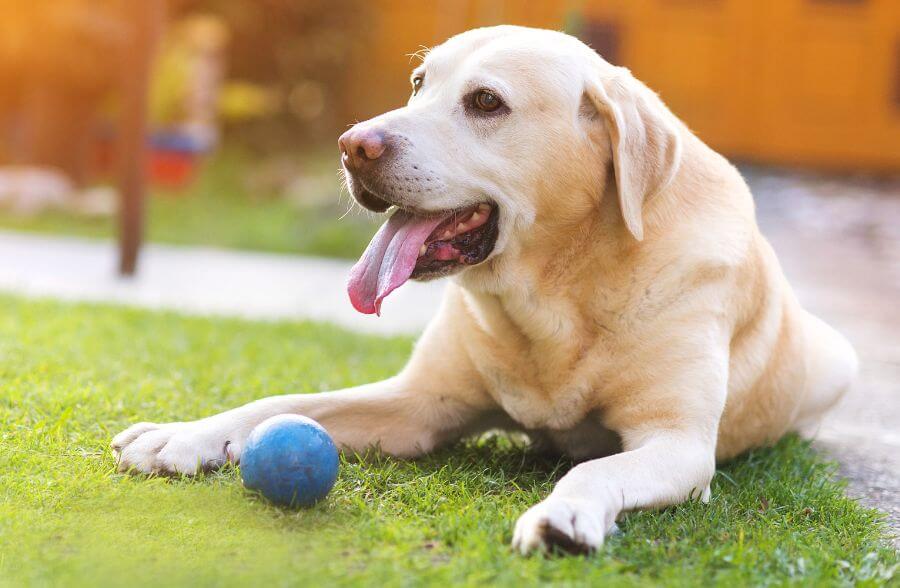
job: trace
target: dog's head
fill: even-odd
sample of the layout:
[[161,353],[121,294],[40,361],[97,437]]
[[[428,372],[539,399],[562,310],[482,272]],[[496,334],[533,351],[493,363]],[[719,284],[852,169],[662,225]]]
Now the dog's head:
[[655,95],[625,69],[612,66],[581,42],[561,32],[505,26],[468,31],[431,50],[411,75],[412,94],[406,106],[355,125],[338,139],[350,192],[361,206],[378,213],[397,207],[352,271],[349,288],[353,305],[363,313],[378,312],[382,299],[409,278],[427,279],[459,272],[497,256],[514,255],[525,242],[533,245],[555,227],[594,211],[609,182],[615,182],[622,222],[634,239],[643,239],[642,204],[669,183],[679,166],[681,145],[676,121]]

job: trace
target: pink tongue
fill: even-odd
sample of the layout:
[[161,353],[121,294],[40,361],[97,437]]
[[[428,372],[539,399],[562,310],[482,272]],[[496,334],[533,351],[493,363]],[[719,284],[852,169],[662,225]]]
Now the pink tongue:
[[381,301],[395,289],[408,280],[414,270],[420,248],[428,237],[444,219],[419,217],[399,209],[379,230],[368,246],[360,259],[351,270],[348,285],[348,292],[354,308],[364,314],[380,314]]

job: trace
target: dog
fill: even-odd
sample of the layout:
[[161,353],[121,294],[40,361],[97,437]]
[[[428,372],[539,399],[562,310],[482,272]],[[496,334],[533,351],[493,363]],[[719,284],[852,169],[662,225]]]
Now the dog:
[[755,219],[753,197],[738,171],[697,137],[625,68],[611,65],[578,39],[559,32],[510,26],[469,30],[432,49],[412,74],[412,94],[406,106],[352,126],[338,141],[351,196],[363,207],[377,213],[395,209],[352,270],[348,287],[351,303],[362,313],[379,313],[383,299],[407,280],[451,277],[437,315],[425,329],[403,371],[384,381],[335,392],[270,397],[202,420],[167,424],[137,423],[114,438],[112,446],[122,471],[190,474],[239,460],[242,446],[257,423],[280,413],[301,413],[322,423],[341,447],[357,452],[374,446],[392,456],[410,459],[468,435],[491,429],[520,430],[579,461],[544,500],[522,514],[513,531],[513,547],[522,553],[558,548],[580,554],[598,549],[622,512],[663,507],[694,499],[708,501],[716,463],[814,425],[851,385],[859,364],[853,348],[840,334],[800,307]]

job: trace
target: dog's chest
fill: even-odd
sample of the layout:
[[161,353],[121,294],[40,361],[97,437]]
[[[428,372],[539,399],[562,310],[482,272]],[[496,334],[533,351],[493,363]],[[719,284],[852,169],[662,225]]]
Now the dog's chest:
[[527,295],[524,302],[506,299],[501,303],[496,299],[478,298],[471,304],[479,317],[478,328],[471,329],[469,355],[475,363],[489,394],[511,418],[527,429],[568,430],[584,420],[598,405],[602,395],[604,374],[609,368],[607,349],[610,345],[600,334],[588,332],[583,326],[579,315],[563,301],[551,301],[538,305],[529,302]]
[[598,400],[597,378],[577,365],[568,370],[562,370],[551,363],[526,359],[522,355],[523,361],[504,361],[495,355],[486,354],[479,368],[489,393],[510,417],[523,427],[529,429],[567,430],[577,425],[596,407]]

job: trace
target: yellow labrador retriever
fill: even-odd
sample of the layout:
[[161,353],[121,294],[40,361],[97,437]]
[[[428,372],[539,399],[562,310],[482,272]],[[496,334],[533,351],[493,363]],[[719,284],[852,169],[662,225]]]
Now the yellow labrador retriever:
[[195,422],[134,425],[112,440],[122,470],[190,473],[240,459],[242,445],[255,424],[279,413],[301,413],[322,422],[340,446],[358,451],[376,445],[391,456],[414,457],[460,437],[490,428],[518,429],[545,440],[583,462],[570,470],[546,499],[523,514],[515,526],[513,545],[523,553],[555,545],[578,553],[598,548],[620,512],[675,504],[693,497],[707,500],[716,462],[815,422],[846,390],[858,369],[854,350],[843,337],[799,306],[768,243],[757,229],[751,193],[734,167],[704,144],[626,69],[612,66],[575,38],[556,32],[506,26],[474,30],[457,36],[431,51],[413,74],[409,105],[354,126],[339,141],[350,190],[360,205],[377,212],[395,209],[350,273],[350,300],[361,313],[379,313],[382,299],[407,280],[453,276],[440,310],[421,338],[405,370],[385,381],[337,392],[268,398]]

